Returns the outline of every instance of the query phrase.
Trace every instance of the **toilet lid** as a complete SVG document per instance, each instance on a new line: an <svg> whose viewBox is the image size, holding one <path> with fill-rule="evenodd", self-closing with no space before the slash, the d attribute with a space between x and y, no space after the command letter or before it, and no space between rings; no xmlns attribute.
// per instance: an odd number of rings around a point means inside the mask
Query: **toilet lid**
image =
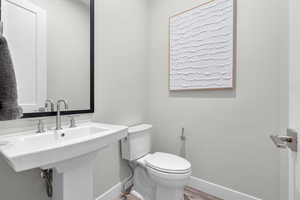
<svg viewBox="0 0 300 200"><path fill-rule="evenodd" d="M175 155L164 153L157 152L148 157L145 161L147 166L152 167L150 168L154 169L167 173L186 173L190 171L191 170L191 166L190 162L185 159Z"/></svg>

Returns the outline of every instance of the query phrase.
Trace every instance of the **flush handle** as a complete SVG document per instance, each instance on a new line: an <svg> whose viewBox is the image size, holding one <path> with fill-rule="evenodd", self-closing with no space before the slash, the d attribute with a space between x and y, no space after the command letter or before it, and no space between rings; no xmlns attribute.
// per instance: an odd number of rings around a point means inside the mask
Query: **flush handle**
<svg viewBox="0 0 300 200"><path fill-rule="evenodd" d="M297 149L298 143L298 138L297 140L298 133L295 131L291 129L288 129L287 132L287 136L271 135L270 137L273 142L276 146L276 147L284 149L288 148L295 152L297 152L298 148Z"/></svg>

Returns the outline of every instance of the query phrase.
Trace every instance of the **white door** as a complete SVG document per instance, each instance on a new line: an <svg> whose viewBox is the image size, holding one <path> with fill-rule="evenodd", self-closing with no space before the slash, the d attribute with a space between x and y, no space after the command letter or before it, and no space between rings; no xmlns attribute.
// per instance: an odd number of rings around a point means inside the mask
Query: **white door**
<svg viewBox="0 0 300 200"><path fill-rule="evenodd" d="M287 131L287 136L271 136L272 139L277 146L281 148L287 149L289 158L289 170L289 180L288 184L289 192L288 190L289 195L288 200L300 200L300 11L300 0L289 0L290 5L289 10L289 76L289 115L288 124L289 128Z"/></svg>
<svg viewBox="0 0 300 200"><path fill-rule="evenodd" d="M290 42L289 46L290 50L289 54L290 56L289 60L290 64L289 68L290 72L290 76L289 78L290 82L289 91L289 127L294 130L300 138L300 79L300 14L299 12L300 8L300 4L299 0L290 0L290 19L289 17L290 25ZM291 149L288 149L289 153L289 200L300 200L300 147L298 141L298 152L291 151Z"/></svg>
<svg viewBox="0 0 300 200"><path fill-rule="evenodd" d="M16 73L18 89L19 103L22 107L25 113L37 111L40 107L44 107L44 103L47 96L47 60L46 49L47 45L46 40L46 12L42 9L36 6L27 0L2 0L2 20L4 24L4 34L7 38Z"/></svg>

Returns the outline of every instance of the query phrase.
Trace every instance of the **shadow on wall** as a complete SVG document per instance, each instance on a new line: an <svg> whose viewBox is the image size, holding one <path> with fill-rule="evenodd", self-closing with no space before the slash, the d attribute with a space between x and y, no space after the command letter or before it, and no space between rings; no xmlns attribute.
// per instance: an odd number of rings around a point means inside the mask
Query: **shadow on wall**
<svg viewBox="0 0 300 200"><path fill-rule="evenodd" d="M226 98L230 99L232 98L236 98L236 89L234 88L235 89L211 90L200 90L182 91L169 91L169 97L180 98L218 98L222 99Z"/></svg>
<svg viewBox="0 0 300 200"><path fill-rule="evenodd" d="M124 160L122 157L121 143L119 141L119 154L120 152L119 156L120 155L119 159L120 159L119 161L121 166L119 171L119 175L120 181L124 181L127 177L129 177L131 172L130 171L129 167L128 166L128 161Z"/></svg>
<svg viewBox="0 0 300 200"><path fill-rule="evenodd" d="M0 158L0 192L1 196L0 199L7 200L13 200L17 199L28 200L32 200L36 199L43 200L51 200L47 196L43 180L40 177L40 170L36 169L18 173L14 172L10 166L6 163L4 159ZM17 188L17 193L16 191Z"/></svg>

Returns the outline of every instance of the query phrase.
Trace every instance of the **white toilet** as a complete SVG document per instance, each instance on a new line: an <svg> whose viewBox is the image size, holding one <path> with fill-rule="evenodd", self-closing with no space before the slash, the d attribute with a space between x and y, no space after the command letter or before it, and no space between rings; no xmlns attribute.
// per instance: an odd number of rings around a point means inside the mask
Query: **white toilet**
<svg viewBox="0 0 300 200"><path fill-rule="evenodd" d="M144 200L184 200L184 187L187 183L191 175L191 164L185 159L175 155L164 153L159 153L159 152L151 154L151 132L152 126L145 124L129 128L128 133L128 137L122 140L122 158L134 162L137 166L134 171L134 190L143 196Z"/></svg>

